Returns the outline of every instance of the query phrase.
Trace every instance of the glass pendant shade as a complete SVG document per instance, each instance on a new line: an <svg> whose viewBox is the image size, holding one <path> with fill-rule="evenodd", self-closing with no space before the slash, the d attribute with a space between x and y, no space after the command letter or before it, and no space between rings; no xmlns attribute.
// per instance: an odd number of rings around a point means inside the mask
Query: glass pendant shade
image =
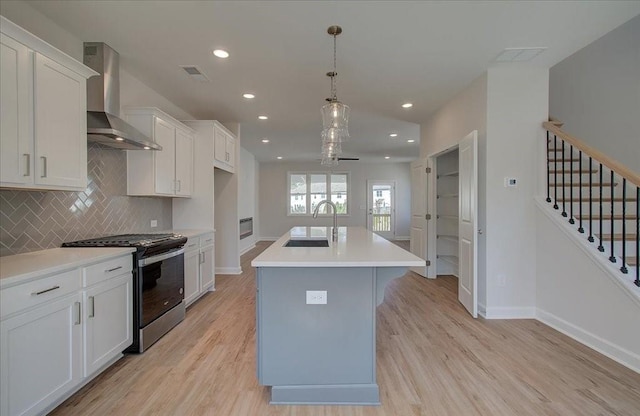
<svg viewBox="0 0 640 416"><path fill-rule="evenodd" d="M350 110L349 106L346 105L337 100L333 100L322 107L323 131L334 130L334 134L337 133L341 138L346 140L349 136L348 129L348 123Z"/></svg>

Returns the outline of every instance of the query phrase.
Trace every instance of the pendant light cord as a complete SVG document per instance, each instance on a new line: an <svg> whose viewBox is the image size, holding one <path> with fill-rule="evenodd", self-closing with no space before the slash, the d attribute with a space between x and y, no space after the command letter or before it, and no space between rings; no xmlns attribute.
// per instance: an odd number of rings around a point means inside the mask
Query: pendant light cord
<svg viewBox="0 0 640 416"><path fill-rule="evenodd" d="M336 41L337 35L334 34L333 37L333 73L331 77L332 99L333 101L337 101L337 81L335 80L337 73L337 66L336 61L337 63L336 54Z"/></svg>

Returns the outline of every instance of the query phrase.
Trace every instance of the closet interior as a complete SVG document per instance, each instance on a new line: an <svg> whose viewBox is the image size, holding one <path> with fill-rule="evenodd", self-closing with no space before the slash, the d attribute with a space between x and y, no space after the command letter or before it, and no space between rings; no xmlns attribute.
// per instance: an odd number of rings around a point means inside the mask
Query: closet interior
<svg viewBox="0 0 640 416"><path fill-rule="evenodd" d="M458 149L456 148L437 156L435 163L437 180L436 185L437 204L436 247L437 260L436 265L437 275L453 275L458 277L458 250L459 233L458 229L459 185L458 163L459 155Z"/></svg>

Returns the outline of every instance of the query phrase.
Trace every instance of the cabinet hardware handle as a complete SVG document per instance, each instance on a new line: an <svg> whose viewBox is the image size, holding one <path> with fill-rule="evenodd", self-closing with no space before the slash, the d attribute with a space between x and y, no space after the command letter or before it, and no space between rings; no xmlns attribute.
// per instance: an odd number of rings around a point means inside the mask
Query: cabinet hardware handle
<svg viewBox="0 0 640 416"><path fill-rule="evenodd" d="M202 254L202 259L201 263L204 264L206 260L206 253L202 252L204 253L200 253Z"/></svg>
<svg viewBox="0 0 640 416"><path fill-rule="evenodd" d="M92 319L95 315L95 298L94 296L90 296L89 298L90 304L90 311L88 316Z"/></svg>
<svg viewBox="0 0 640 416"><path fill-rule="evenodd" d="M60 286L56 286L40 291L36 292L32 292L31 295L37 296L51 291L56 290L60 288Z"/></svg>
<svg viewBox="0 0 640 416"><path fill-rule="evenodd" d="M117 270L122 269L123 266L119 266L111 269L105 270L105 273L109 273Z"/></svg>
<svg viewBox="0 0 640 416"><path fill-rule="evenodd" d="M43 170L41 176L43 178L47 177L47 157L43 156L41 156L41 159L43 163Z"/></svg>
<svg viewBox="0 0 640 416"><path fill-rule="evenodd" d="M195 243L188 245L187 247L191 248L189 247L193 247L197 244Z"/></svg>
<svg viewBox="0 0 640 416"><path fill-rule="evenodd" d="M209 242L213 241L213 238L212 238L205 240L205 242Z"/></svg>
<svg viewBox="0 0 640 416"><path fill-rule="evenodd" d="M76 325L80 325L81 323L81 303L79 302L75 302L75 305L77 309L77 318L75 322L73 323Z"/></svg>
<svg viewBox="0 0 640 416"><path fill-rule="evenodd" d="M177 180L177 191L180 192L181 190L181 180Z"/></svg>
<svg viewBox="0 0 640 416"><path fill-rule="evenodd" d="M30 170L30 154L26 153L22 155L25 157L26 167L26 172L23 176L27 177L31 175Z"/></svg>

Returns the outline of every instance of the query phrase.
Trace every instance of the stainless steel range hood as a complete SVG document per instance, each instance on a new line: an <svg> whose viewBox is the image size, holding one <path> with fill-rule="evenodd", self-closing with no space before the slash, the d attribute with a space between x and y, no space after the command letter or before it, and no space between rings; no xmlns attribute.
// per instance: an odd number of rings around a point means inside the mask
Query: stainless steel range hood
<svg viewBox="0 0 640 416"><path fill-rule="evenodd" d="M162 150L162 147L155 143L149 138L117 116L120 109L119 54L102 42L85 42L83 63L101 74L87 80L87 132L88 140L107 146L121 149L134 150Z"/></svg>

